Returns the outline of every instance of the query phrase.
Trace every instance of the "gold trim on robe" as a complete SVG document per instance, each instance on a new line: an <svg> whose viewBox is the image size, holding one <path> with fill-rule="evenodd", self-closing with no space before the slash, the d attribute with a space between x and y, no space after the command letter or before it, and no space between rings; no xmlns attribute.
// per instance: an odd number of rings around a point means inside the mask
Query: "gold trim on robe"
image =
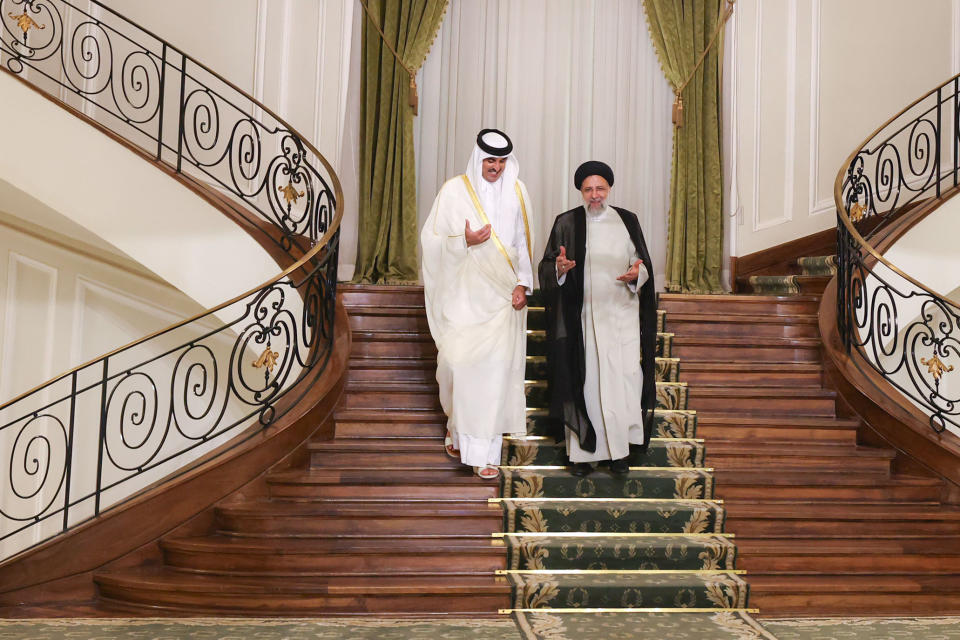
<svg viewBox="0 0 960 640"><path fill-rule="evenodd" d="M521 211L524 223L525 236L527 245L528 253L531 262L531 266L533 264L531 239L526 207L519 181L515 183L515 188L521 207Z"/></svg>
<svg viewBox="0 0 960 640"><path fill-rule="evenodd" d="M461 177L482 223L487 226L490 222L467 175L462 174ZM532 262L532 249L530 245L530 234L525 202L520 189L519 182L516 182L515 187L521 206L521 211L523 219L527 243L528 254ZM491 238L514 272L518 272L517 268L510 259L503 244L494 230L491 225Z"/></svg>

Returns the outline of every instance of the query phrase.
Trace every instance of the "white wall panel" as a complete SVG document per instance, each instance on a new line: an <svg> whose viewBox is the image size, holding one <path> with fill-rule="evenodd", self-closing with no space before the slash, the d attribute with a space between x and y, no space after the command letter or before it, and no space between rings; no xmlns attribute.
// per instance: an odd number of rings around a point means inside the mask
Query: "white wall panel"
<svg viewBox="0 0 960 640"><path fill-rule="evenodd" d="M183 293L149 275L116 262L114 255L99 252L96 248L77 243L72 249L52 236L49 242L29 231L5 224L0 227L0 282L5 283L0 295L0 404L62 372L202 311L200 306Z"/></svg>
<svg viewBox="0 0 960 640"><path fill-rule="evenodd" d="M739 43L726 70L737 69L735 82L725 85L737 93L737 108L725 111L724 127L740 132L730 143L737 149L725 151L726 162L737 161L737 168L726 172L738 178L728 184L728 197L741 205L735 255L745 255L834 226L832 184L846 157L870 132L920 95L960 70L957 48L960 9L957 0L929 0L918 4L889 0L737 0L735 27Z"/></svg>
<svg viewBox="0 0 960 640"><path fill-rule="evenodd" d="M6 274L7 290L4 308L2 353L0 357L0 398L4 399L20 394L52 376L53 350L57 342L53 337L54 320L57 309L57 268L9 249L5 252Z"/></svg>

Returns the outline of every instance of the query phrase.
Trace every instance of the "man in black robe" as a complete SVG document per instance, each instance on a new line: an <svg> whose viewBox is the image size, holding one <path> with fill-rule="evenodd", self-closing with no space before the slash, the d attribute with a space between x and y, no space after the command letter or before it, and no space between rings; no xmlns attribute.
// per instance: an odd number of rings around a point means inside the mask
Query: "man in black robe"
<svg viewBox="0 0 960 640"><path fill-rule="evenodd" d="M614 474L628 473L630 452L646 450L650 440L655 402L656 297L648 253L636 214L605 203L614 179L610 166L593 160L578 167L573 182L584 198L584 204L557 216L539 268L540 285L545 299L550 391L550 415L566 442L575 475L586 475L594 469L589 462L611 459L610 468Z"/></svg>

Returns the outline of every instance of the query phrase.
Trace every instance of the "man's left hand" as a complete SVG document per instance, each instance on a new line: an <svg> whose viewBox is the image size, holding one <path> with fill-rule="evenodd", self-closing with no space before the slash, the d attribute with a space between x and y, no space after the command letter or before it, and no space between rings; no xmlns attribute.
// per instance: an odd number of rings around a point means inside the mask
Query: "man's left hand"
<svg viewBox="0 0 960 640"><path fill-rule="evenodd" d="M527 303L526 288L522 285L517 285L514 290L512 296L512 305L514 309L519 310L523 309Z"/></svg>
<svg viewBox="0 0 960 640"><path fill-rule="evenodd" d="M643 261L639 259L628 269L628 271L617 278L617 280L628 283L632 283L637 281L639 276L639 268Z"/></svg>

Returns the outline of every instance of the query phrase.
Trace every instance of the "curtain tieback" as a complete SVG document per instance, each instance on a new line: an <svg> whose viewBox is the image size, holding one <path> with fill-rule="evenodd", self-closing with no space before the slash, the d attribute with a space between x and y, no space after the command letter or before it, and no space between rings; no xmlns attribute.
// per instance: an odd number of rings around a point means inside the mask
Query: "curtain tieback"
<svg viewBox="0 0 960 640"><path fill-rule="evenodd" d="M408 102L412 110L414 116L418 115L418 90L415 76L416 72L407 65L387 38L368 7L366 0L359 1L371 23L379 34L382 41L388 48L395 58L398 64L406 71L409 76L409 89Z"/></svg>
<svg viewBox="0 0 960 640"><path fill-rule="evenodd" d="M683 126L683 104L682 93L686 87L693 78L703 63L706 57L715 44L720 33L731 16L734 8L735 0L725 0L725 6L710 41L704 49L693 69L685 81L679 87L675 88L675 99L672 111L672 122L678 128Z"/></svg>

